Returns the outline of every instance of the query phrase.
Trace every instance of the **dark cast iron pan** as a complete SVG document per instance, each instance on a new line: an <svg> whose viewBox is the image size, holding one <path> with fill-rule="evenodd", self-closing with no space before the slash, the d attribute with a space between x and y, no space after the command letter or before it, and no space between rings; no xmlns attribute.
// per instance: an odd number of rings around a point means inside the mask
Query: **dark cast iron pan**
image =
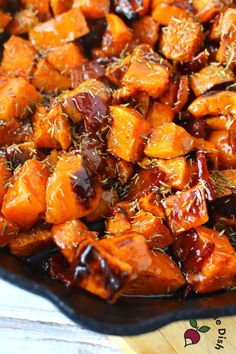
<svg viewBox="0 0 236 354"><path fill-rule="evenodd" d="M13 284L50 300L66 315L71 319L80 325L94 331L106 334L115 335L135 335L155 330L169 323L180 320L194 318L204 318L236 315L236 292L234 291L208 295L191 297L184 299L180 297L121 297L116 304L110 304L82 290L73 288L66 288L65 285L56 280L50 279L44 271L30 262L24 262L5 252L0 252L0 277L5 280Z"/></svg>

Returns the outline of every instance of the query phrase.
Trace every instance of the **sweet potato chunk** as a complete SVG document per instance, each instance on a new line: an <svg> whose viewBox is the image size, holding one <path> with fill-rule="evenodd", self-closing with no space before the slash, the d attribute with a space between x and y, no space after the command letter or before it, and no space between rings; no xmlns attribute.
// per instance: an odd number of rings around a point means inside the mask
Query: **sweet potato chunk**
<svg viewBox="0 0 236 354"><path fill-rule="evenodd" d="M108 139L108 147L112 154L127 161L135 162L140 160L142 155L142 151L144 146L144 140L150 129L149 123L145 121L139 113L134 109L122 106L111 106L110 109L111 115L113 119L111 130Z"/></svg>
<svg viewBox="0 0 236 354"><path fill-rule="evenodd" d="M56 16L67 11L71 9L73 2L73 0L49 0L54 16Z"/></svg>
<svg viewBox="0 0 236 354"><path fill-rule="evenodd" d="M94 294L106 299L111 302L115 302L119 295L123 292L132 276L132 267L128 264L111 255L106 249L99 244L99 241L94 241L90 240L82 243L77 252L74 261L74 280L75 284Z"/></svg>
<svg viewBox="0 0 236 354"><path fill-rule="evenodd" d="M150 95L151 97L156 98L158 97L167 89L170 77L171 71L170 66L163 58L153 51L151 47L147 45L139 45L134 51L131 63L122 80L122 84L128 88L134 89L136 91L143 91Z"/></svg>
<svg viewBox="0 0 236 354"><path fill-rule="evenodd" d="M22 5L23 5L28 9L32 9L32 10L37 12L37 13L40 18L40 20L44 21L50 18L51 17L50 13L49 0L21 0Z"/></svg>
<svg viewBox="0 0 236 354"><path fill-rule="evenodd" d="M66 44L67 43L79 38L84 35L89 33L89 29L83 15L79 9L74 8L48 21L38 25L29 31L29 36L32 43L37 49L45 50Z"/></svg>
<svg viewBox="0 0 236 354"><path fill-rule="evenodd" d="M223 6L221 5L223 2L224 1L216 0L192 0L192 4L195 9L195 12L196 16L201 23L204 23L209 21L213 19L216 14L220 12Z"/></svg>
<svg viewBox="0 0 236 354"><path fill-rule="evenodd" d="M4 247L9 244L9 242L17 236L19 229L16 225L8 221L1 215L0 216L0 248Z"/></svg>
<svg viewBox="0 0 236 354"><path fill-rule="evenodd" d="M6 160L2 157L0 157L0 208L2 205L3 198L7 188L7 184L11 178L12 177L12 173L8 165L7 164Z"/></svg>
<svg viewBox="0 0 236 354"><path fill-rule="evenodd" d="M133 35L130 29L126 25L121 18L114 14L110 13L106 15L107 27L102 39L102 43L100 48L93 50L94 57L105 57L103 56L112 57L120 57L121 52L122 52L132 39Z"/></svg>
<svg viewBox="0 0 236 354"><path fill-rule="evenodd" d="M236 92L230 91L221 91L217 92L213 91L199 97L192 102L188 108L189 112L197 118L200 118L207 115L215 116L220 115L226 115L235 112L236 108Z"/></svg>
<svg viewBox="0 0 236 354"><path fill-rule="evenodd" d="M176 61L183 62L189 62L199 50L204 38L202 29L200 24L191 18L183 19L180 20L174 17L170 20L169 26L164 29L162 39L161 46L163 54L169 59Z"/></svg>
<svg viewBox="0 0 236 354"><path fill-rule="evenodd" d="M174 261L166 254L162 252L154 251L154 253L152 256L152 263L148 269L144 272L135 280L129 283L128 287L125 291L126 294L145 295L151 295L166 294L174 292L184 285L185 281L183 276L180 270Z"/></svg>
<svg viewBox="0 0 236 354"><path fill-rule="evenodd" d="M101 193L101 188L89 169L84 164L82 156L68 153L64 155L59 159L54 172L49 179L47 187L46 200L47 204L46 219L47 222L57 224L63 223L72 219L84 217L96 209Z"/></svg>
<svg viewBox="0 0 236 354"><path fill-rule="evenodd" d="M56 70L50 64L46 62L47 61L43 59L38 62L37 67L33 75L32 81L31 81L34 86L38 89L46 93L50 93L53 94L58 93L58 91L69 89L71 85L71 79L61 74Z"/></svg>
<svg viewBox="0 0 236 354"><path fill-rule="evenodd" d="M222 130L223 131L213 131L208 138L209 142L213 143L218 151L219 167L220 169L235 168L236 168L236 158L235 151L236 143L236 139L235 135L231 134L231 132Z"/></svg>
<svg viewBox="0 0 236 354"><path fill-rule="evenodd" d="M26 230L33 226L45 212L46 208L46 188L48 176L48 170L44 163L34 160L27 160L21 169L15 175L11 186L9 186L4 196L2 208L2 213L6 218L9 221L19 226L22 230Z"/></svg>
<svg viewBox="0 0 236 354"><path fill-rule="evenodd" d="M232 71L214 63L212 63L212 64L203 68L200 72L192 74L190 80L191 89L193 90L195 95L198 96L203 94L208 90L212 88L216 85L217 85L232 81L234 80L234 74Z"/></svg>
<svg viewBox="0 0 236 354"><path fill-rule="evenodd" d="M0 33L3 32L3 31L7 25L8 25L12 18L10 15L11 14L8 14L0 10ZM1 10L1 5L0 8Z"/></svg>
<svg viewBox="0 0 236 354"><path fill-rule="evenodd" d="M123 185L129 182L131 178L134 174L135 173L135 169L133 164L124 160L119 160L116 165L117 177L120 183Z"/></svg>
<svg viewBox="0 0 236 354"><path fill-rule="evenodd" d="M173 242L173 238L168 228L164 225L162 220L158 217L153 215L149 212L141 210L142 211L137 212L135 216L131 219L131 231L140 233L145 237L147 245L148 245L149 249L164 248L168 246Z"/></svg>
<svg viewBox="0 0 236 354"><path fill-rule="evenodd" d="M232 115L228 114L227 117L223 116L215 117L208 118L205 120L208 126L213 130L229 130L234 133L236 133L236 121Z"/></svg>
<svg viewBox="0 0 236 354"><path fill-rule="evenodd" d="M112 82L119 87L120 85L121 87L121 81L127 70L131 62L132 57L131 53L130 55L128 55L124 58L107 66L106 71L106 77Z"/></svg>
<svg viewBox="0 0 236 354"><path fill-rule="evenodd" d="M198 185L188 190L171 196L167 198L162 202L167 220L173 234L177 235L178 234L204 224L208 221L208 215L205 196L204 189L202 185Z"/></svg>
<svg viewBox="0 0 236 354"><path fill-rule="evenodd" d="M231 195L236 188L236 170L230 169L226 170L224 170L218 171L220 170L215 170L211 171L210 177L212 185L216 195L216 198L221 198L226 196Z"/></svg>
<svg viewBox="0 0 236 354"><path fill-rule="evenodd" d="M0 89L0 120L5 121L9 121L15 119L23 118L33 111L30 110L36 105L35 104L42 101L42 97L36 90L28 81L23 78L10 78Z"/></svg>
<svg viewBox="0 0 236 354"><path fill-rule="evenodd" d="M35 50L29 41L17 36L11 36L9 40L4 44L4 48L3 57L0 68L1 73L6 74L10 76L21 76L27 78L29 78L32 72L33 67L36 54Z"/></svg>
<svg viewBox="0 0 236 354"><path fill-rule="evenodd" d="M148 122L152 125L152 128L157 128L161 126L166 123L171 123L174 119L175 114L173 109L167 105L158 102L154 102L148 111L147 118L146 118Z"/></svg>
<svg viewBox="0 0 236 354"><path fill-rule="evenodd" d="M42 148L61 148L64 150L68 150L72 142L70 127L67 116L63 112L60 104L55 104L49 112L43 107L38 107L35 112L33 119L34 128L33 139L36 145Z"/></svg>
<svg viewBox="0 0 236 354"><path fill-rule="evenodd" d="M83 63L87 62L87 60L78 46L74 43L69 43L62 46L54 49L47 54L46 58L49 64L50 64L57 70L64 75L69 75L71 72L72 68L78 66Z"/></svg>
<svg viewBox="0 0 236 354"><path fill-rule="evenodd" d="M179 126L174 123L167 123L157 128L152 130L151 134L144 150L145 154L149 157L155 157L165 159L170 159L184 155L188 153L193 150L194 146L194 138L183 128Z"/></svg>
<svg viewBox="0 0 236 354"><path fill-rule="evenodd" d="M51 231L53 240L69 263L72 263L74 257L77 249L80 244L85 240L92 238L92 239L96 239L97 233L95 232L89 231L87 227L84 223L79 220L72 220L65 223L56 225L53 226Z"/></svg>
<svg viewBox="0 0 236 354"><path fill-rule="evenodd" d="M113 215L107 220L106 227L106 232L110 235L112 235L121 234L131 230L131 227L130 220L135 214L135 209L130 202L119 202L115 207L113 211Z"/></svg>
<svg viewBox="0 0 236 354"><path fill-rule="evenodd" d="M133 30L134 38L139 40L138 41L141 43L149 44L150 46L154 46L158 39L158 33L159 27L158 23L154 21L154 19L150 16L146 16L138 20L133 23Z"/></svg>
<svg viewBox="0 0 236 354"><path fill-rule="evenodd" d="M183 0L176 1L172 0L154 0L152 3L152 15L153 19L162 25L168 25L173 17L177 18L178 19L185 19L189 17L189 15L187 11L188 9L187 1Z"/></svg>
<svg viewBox="0 0 236 354"><path fill-rule="evenodd" d="M23 165L27 160L31 159L35 159L39 158L39 155L36 146L33 141L27 141L27 142L16 144L11 145L6 148L6 157L9 162L10 166L14 169L18 167L19 165Z"/></svg>
<svg viewBox="0 0 236 354"><path fill-rule="evenodd" d="M145 211L149 212L155 216L156 216L161 219L165 220L165 216L164 212L163 207L160 201L161 199L160 195L154 192L152 192L148 194L139 198L138 202L139 206L140 209Z"/></svg>
<svg viewBox="0 0 236 354"><path fill-rule="evenodd" d="M29 30L37 25L39 21L38 18L35 13L32 9L25 9L24 10L20 10L20 11L15 13L13 19L9 25L7 29L10 34L13 35L20 35L29 32Z"/></svg>
<svg viewBox="0 0 236 354"><path fill-rule="evenodd" d="M102 18L107 14L108 14L110 6L110 0L74 0L73 5L73 7L78 7L84 15L85 17L93 20L96 19Z"/></svg>
<svg viewBox="0 0 236 354"><path fill-rule="evenodd" d="M45 229L37 228L27 232L23 232L21 233L16 237L12 238L12 239L9 244L10 252L15 255L19 257L23 257L30 256L36 254L49 246L52 242L52 236L50 231Z"/></svg>

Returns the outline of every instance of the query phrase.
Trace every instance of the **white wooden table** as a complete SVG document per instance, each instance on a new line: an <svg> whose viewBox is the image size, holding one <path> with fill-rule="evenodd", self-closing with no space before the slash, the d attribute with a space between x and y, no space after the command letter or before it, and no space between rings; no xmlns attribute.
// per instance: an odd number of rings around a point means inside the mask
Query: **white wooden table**
<svg viewBox="0 0 236 354"><path fill-rule="evenodd" d="M117 348L106 336L91 332L81 328L62 314L48 301L40 297L13 286L0 279L0 354L76 354L112 354L121 354Z"/></svg>

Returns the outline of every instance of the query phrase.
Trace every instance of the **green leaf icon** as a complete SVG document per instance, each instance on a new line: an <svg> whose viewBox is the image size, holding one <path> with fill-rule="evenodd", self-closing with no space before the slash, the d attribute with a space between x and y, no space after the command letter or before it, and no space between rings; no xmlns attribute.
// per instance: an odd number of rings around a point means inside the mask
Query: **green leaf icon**
<svg viewBox="0 0 236 354"><path fill-rule="evenodd" d="M189 321L191 326L196 329L197 327L197 321L194 319L192 319Z"/></svg>
<svg viewBox="0 0 236 354"><path fill-rule="evenodd" d="M210 327L206 326L202 326L199 328L199 332L204 333L208 332L210 329Z"/></svg>

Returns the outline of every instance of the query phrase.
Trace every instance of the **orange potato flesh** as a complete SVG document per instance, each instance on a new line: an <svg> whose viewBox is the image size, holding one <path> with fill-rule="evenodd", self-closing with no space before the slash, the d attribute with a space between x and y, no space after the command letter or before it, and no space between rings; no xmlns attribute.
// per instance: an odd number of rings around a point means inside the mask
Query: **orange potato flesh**
<svg viewBox="0 0 236 354"><path fill-rule="evenodd" d="M154 21L154 19L150 16L146 16L138 20L133 23L133 30L134 38L139 39L137 40L141 43L149 44L150 46L154 46L158 39L158 33L159 27L158 23Z"/></svg>
<svg viewBox="0 0 236 354"><path fill-rule="evenodd" d="M54 16L56 16L67 11L71 9L73 2L73 0L48 0L50 1L50 5L52 9Z"/></svg>
<svg viewBox="0 0 236 354"><path fill-rule="evenodd" d="M64 150L68 150L72 142L70 127L67 116L63 112L60 104L56 104L49 112L43 107L38 107L34 115L33 120L34 128L33 139L36 145L42 148L61 148Z"/></svg>
<svg viewBox="0 0 236 354"><path fill-rule="evenodd" d="M152 50L151 46L145 45L139 45L135 50L132 58L131 63L122 80L122 85L135 90L143 91L150 95L151 97L156 98L160 96L167 89L170 77L170 66L165 60Z"/></svg>
<svg viewBox="0 0 236 354"><path fill-rule="evenodd" d="M154 192L152 192L140 198L139 198L138 202L139 204L139 208L142 210L149 212L155 216L161 219L165 220L165 216L162 204L160 202L161 197Z"/></svg>
<svg viewBox="0 0 236 354"><path fill-rule="evenodd" d="M77 7L79 8L86 18L93 19L97 19L102 18L107 14L108 14L110 6L110 0L74 0L73 5L73 7Z"/></svg>
<svg viewBox="0 0 236 354"><path fill-rule="evenodd" d="M236 188L236 170L234 169L230 169L226 170L220 170L222 171L215 170L211 171L211 175L210 176L213 187L216 194L216 198L221 198L226 196L231 195Z"/></svg>
<svg viewBox="0 0 236 354"><path fill-rule="evenodd" d="M185 62L189 62L195 55L199 50L204 38L203 35L202 29L200 24L191 18L183 19L180 20L175 18L172 18L169 24L165 29L163 33L161 44L162 51L166 58L176 61Z"/></svg>
<svg viewBox="0 0 236 354"><path fill-rule="evenodd" d="M44 21L50 18L51 17L50 12L49 4L49 0L21 0L22 5L23 5L27 8L32 9L37 12L41 20Z"/></svg>
<svg viewBox="0 0 236 354"><path fill-rule="evenodd" d="M108 219L106 223L106 232L110 235L114 235L124 233L131 230L130 218L135 215L135 210L132 206L132 203L128 202L119 202L115 207L113 211L113 216Z"/></svg>
<svg viewBox="0 0 236 354"><path fill-rule="evenodd" d="M235 148L236 140L235 135L231 134L229 130L221 130L219 131L213 131L210 135L208 139L210 143L213 143L218 151L219 167L220 169L235 168L236 168L236 161Z"/></svg>
<svg viewBox="0 0 236 354"><path fill-rule="evenodd" d="M7 161L2 157L0 157L0 208L2 205L3 198L7 188L7 184L11 178L12 177L12 173L8 165L7 166Z"/></svg>
<svg viewBox="0 0 236 354"><path fill-rule="evenodd" d="M18 226L10 222L3 217L5 216L0 215L0 248L4 247L9 244L9 242L17 236L18 234L19 229Z"/></svg>
<svg viewBox="0 0 236 354"><path fill-rule="evenodd" d="M64 75L68 75L70 74L72 69L77 66L83 63L87 62L87 60L80 49L76 44L72 43L68 43L63 46L56 48L48 53L46 57L47 61L51 65L57 70Z"/></svg>
<svg viewBox="0 0 236 354"><path fill-rule="evenodd" d="M129 66L131 61L132 55L130 54L124 58L107 66L106 71L106 77L117 86L121 86L121 80L123 77Z"/></svg>
<svg viewBox="0 0 236 354"><path fill-rule="evenodd" d="M52 234L52 238L55 243L58 247L63 255L69 263L72 263L77 249L80 244L85 240L92 238L92 239L96 239L97 233L89 231L87 227L84 223L79 220L75 220L75 219L62 224L53 225L51 232Z"/></svg>
<svg viewBox="0 0 236 354"><path fill-rule="evenodd" d="M43 59L38 62L37 67L33 75L32 81L31 81L34 86L45 93L49 93L53 94L58 93L58 91L69 89L71 85L71 81L69 77L64 76L54 69L55 68L48 63Z"/></svg>
<svg viewBox="0 0 236 354"><path fill-rule="evenodd" d="M223 91L215 92L213 91L199 97L192 102L188 108L189 112L197 118L200 118L207 115L215 116L220 115L226 115L232 113L232 114L236 112L236 92L230 91Z"/></svg>
<svg viewBox="0 0 236 354"><path fill-rule="evenodd" d="M17 36L11 36L9 40L4 44L4 48L3 57L0 68L0 72L7 75L12 76L22 76L26 78L29 78L32 72L33 67L35 59L37 53L29 41Z"/></svg>
<svg viewBox="0 0 236 354"><path fill-rule="evenodd" d="M16 173L12 182L12 186L9 186L4 196L3 203L1 211L7 220L19 226L21 230L26 230L33 226L45 212L46 208L46 188L48 177L48 170L44 163L34 160L27 160L23 166L17 174Z"/></svg>
<svg viewBox="0 0 236 354"><path fill-rule="evenodd" d="M43 250L48 248L48 246L50 246L52 242L52 236L50 231L45 229L36 229L38 228L25 232L19 233L19 235L11 240L9 243L9 248L11 253L19 257L22 257L31 256Z"/></svg>
<svg viewBox="0 0 236 354"><path fill-rule="evenodd" d="M79 9L72 9L46 22L39 24L35 27L29 31L29 38L32 43L37 49L46 50L60 46L79 38L85 34L89 33L89 29L83 15Z"/></svg>
<svg viewBox="0 0 236 354"><path fill-rule="evenodd" d="M121 158L126 161L131 162L139 161L142 155L144 145L145 137L148 133L150 129L149 123L145 121L141 115L134 109L121 106L110 106L110 112L113 120L110 132L108 139L108 148L114 156Z"/></svg>
<svg viewBox="0 0 236 354"><path fill-rule="evenodd" d="M125 291L126 294L147 295L151 295L166 294L174 292L184 285L185 281L183 276L180 270L173 260L165 253L161 252L154 251L154 253L152 256L152 263L150 267L141 275L135 280L130 283L128 287Z"/></svg>
<svg viewBox="0 0 236 354"><path fill-rule="evenodd" d="M49 223L59 224L77 218L83 217L89 214L95 210L98 204L101 193L101 187L95 179L91 176L91 172L84 165L82 157L79 155L68 154L63 155L59 160L56 166L54 173L50 176L47 187L46 200L47 207L46 214L46 221Z"/></svg>
<svg viewBox="0 0 236 354"><path fill-rule="evenodd" d="M157 128L152 130L151 134L144 150L145 155L149 157L154 157L164 159L170 159L174 158L179 157L188 153L193 150L194 146L194 138L189 134L187 132L184 128L178 126L174 123L167 123Z"/></svg>
<svg viewBox="0 0 236 354"><path fill-rule="evenodd" d="M214 63L210 65L205 67L199 72L192 75L191 74L190 81L191 89L193 90L195 95L199 96L203 94L208 90L212 88L216 85L221 84L228 82L233 81L235 77L233 72L232 71Z"/></svg>
<svg viewBox="0 0 236 354"><path fill-rule="evenodd" d="M164 104L158 102L154 102L152 106L150 108L147 115L147 120L152 126L152 128L157 128L162 125L166 123L171 123L174 119L175 114L173 109L170 107Z"/></svg>
<svg viewBox="0 0 236 354"><path fill-rule="evenodd" d="M12 18L10 15L0 10L0 32L4 32L3 31L7 25L8 25Z"/></svg>
<svg viewBox="0 0 236 354"><path fill-rule="evenodd" d="M227 117L223 116L208 118L206 120L207 125L212 129L215 130L229 130L234 133L236 133L236 121L233 116L228 115Z"/></svg>
<svg viewBox="0 0 236 354"><path fill-rule="evenodd" d="M177 235L192 228L205 224L208 220L208 214L206 205L206 201L203 187L200 184L196 186L181 193L174 195L167 198L162 202L167 220L173 234Z"/></svg>
<svg viewBox="0 0 236 354"><path fill-rule="evenodd" d="M222 5L223 1L217 0L192 0L192 4L195 9L195 12L196 16L201 23L204 23L209 21L212 20L217 13L219 13L223 6Z"/></svg>
<svg viewBox="0 0 236 354"><path fill-rule="evenodd" d="M185 19L189 17L189 15L186 10L180 6L178 6L178 1L166 0L165 1L161 0L154 0L152 3L152 15L153 19L162 25L168 25L173 17L177 18L178 19ZM181 2L185 3L185 0Z"/></svg>
<svg viewBox="0 0 236 354"><path fill-rule="evenodd" d="M10 146L7 147L6 152L6 157L12 169L24 164L27 160L39 158L40 154L38 151L36 146L33 141L30 140L23 143L18 144L14 144Z"/></svg>
<svg viewBox="0 0 236 354"><path fill-rule="evenodd" d="M0 120L4 121L8 121L10 120L23 118L29 114L31 110L35 105L37 103L42 101L42 97L36 90L28 81L23 78L12 78L7 81L0 89Z"/></svg>
<svg viewBox="0 0 236 354"><path fill-rule="evenodd" d="M13 19L9 25L8 24L7 31L12 35L20 35L29 32L29 30L37 25L39 21L38 18L35 13L32 9L25 9L24 10L20 10L20 11L15 13Z"/></svg>
<svg viewBox="0 0 236 354"><path fill-rule="evenodd" d="M129 182L131 178L134 174L135 173L135 169L133 164L128 162L124 160L121 160L116 163L116 165L117 177L121 184L124 185Z"/></svg>

